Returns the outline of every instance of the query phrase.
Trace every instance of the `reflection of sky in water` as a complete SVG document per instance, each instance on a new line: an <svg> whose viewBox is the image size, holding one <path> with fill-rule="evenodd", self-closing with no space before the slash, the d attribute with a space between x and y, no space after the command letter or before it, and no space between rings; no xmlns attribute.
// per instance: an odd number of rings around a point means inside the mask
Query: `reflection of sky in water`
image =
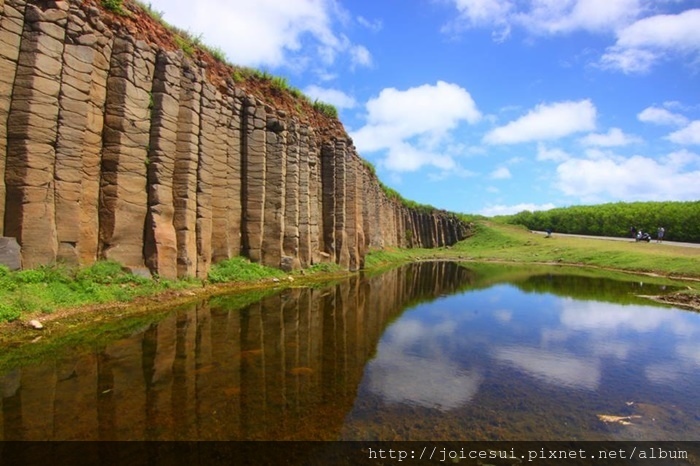
<svg viewBox="0 0 700 466"><path fill-rule="evenodd" d="M408 404L448 411L470 403L489 379L490 369L497 367L526 384L543 384L550 389L596 392L603 392L623 383L654 387L663 386L689 393L697 392L700 385L697 373L700 365L700 315L675 309L641 305L626 305L580 300L546 294L525 293L510 285L499 285L485 290L468 292L439 299L408 311L386 331L380 342L376 358L368 363L361 388L379 396L387 405Z"/></svg>

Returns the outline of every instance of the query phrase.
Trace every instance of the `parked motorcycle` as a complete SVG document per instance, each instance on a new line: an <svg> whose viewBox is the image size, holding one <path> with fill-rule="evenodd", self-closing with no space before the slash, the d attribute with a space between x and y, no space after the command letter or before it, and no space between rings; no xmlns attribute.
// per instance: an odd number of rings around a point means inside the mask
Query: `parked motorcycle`
<svg viewBox="0 0 700 466"><path fill-rule="evenodd" d="M636 237L636 242L643 241L650 242L652 238L650 234L639 230Z"/></svg>

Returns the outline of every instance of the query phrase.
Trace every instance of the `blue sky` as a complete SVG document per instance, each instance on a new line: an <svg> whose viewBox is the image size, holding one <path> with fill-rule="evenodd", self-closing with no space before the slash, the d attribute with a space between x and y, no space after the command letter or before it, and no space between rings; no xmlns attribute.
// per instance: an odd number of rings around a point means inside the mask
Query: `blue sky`
<svg viewBox="0 0 700 466"><path fill-rule="evenodd" d="M368 1L286 0L150 0L153 9L163 12L166 22L201 35L204 43L221 48L231 63L259 68L283 77L310 96L335 105L361 156L374 164L382 181L410 200L457 212L495 215L581 204L645 200L700 200L700 2L696 0L380 0Z"/></svg>

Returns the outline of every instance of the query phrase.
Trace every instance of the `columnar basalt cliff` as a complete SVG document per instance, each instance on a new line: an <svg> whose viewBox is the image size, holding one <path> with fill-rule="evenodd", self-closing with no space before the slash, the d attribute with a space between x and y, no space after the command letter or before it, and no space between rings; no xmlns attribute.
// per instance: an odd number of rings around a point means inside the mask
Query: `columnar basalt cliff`
<svg viewBox="0 0 700 466"><path fill-rule="evenodd" d="M387 196L372 170L364 163L340 124L313 111L308 103L280 104L291 100L268 86L270 93L223 76L220 69L226 67L199 51L189 55L174 47L170 33L130 4L131 14L123 16L103 11L94 0L51 1L0 0L0 236L16 238L21 246L23 268L63 261L72 264L89 264L100 258L114 259L137 272L171 278L192 276L205 277L213 263L240 254L263 264L290 270L330 260L350 269L359 269L368 249L388 246L437 247L454 243L467 235L467 227L450 213L416 211Z"/></svg>

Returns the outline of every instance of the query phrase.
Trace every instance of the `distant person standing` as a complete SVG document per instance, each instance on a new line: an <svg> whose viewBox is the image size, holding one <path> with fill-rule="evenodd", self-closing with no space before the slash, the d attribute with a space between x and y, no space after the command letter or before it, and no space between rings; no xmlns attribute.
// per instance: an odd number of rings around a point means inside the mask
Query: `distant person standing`
<svg viewBox="0 0 700 466"><path fill-rule="evenodd" d="M665 230L664 228L660 226L657 230L657 243L661 243L663 240L665 232Z"/></svg>
<svg viewBox="0 0 700 466"><path fill-rule="evenodd" d="M632 226L631 228L630 226L630 233L632 238L635 239L636 239L637 234L637 230L636 226Z"/></svg>

